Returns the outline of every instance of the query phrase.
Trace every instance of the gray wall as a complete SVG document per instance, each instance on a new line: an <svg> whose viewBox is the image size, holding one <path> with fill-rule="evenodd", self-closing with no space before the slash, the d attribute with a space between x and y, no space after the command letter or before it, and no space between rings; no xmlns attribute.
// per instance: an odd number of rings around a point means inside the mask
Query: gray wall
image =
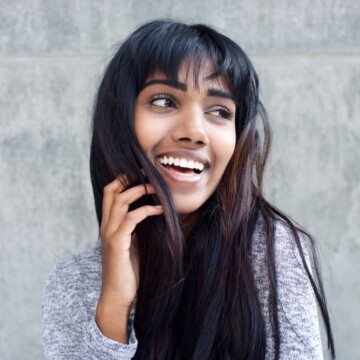
<svg viewBox="0 0 360 360"><path fill-rule="evenodd" d="M251 56L260 75L263 100L270 114L275 136L273 152L267 178L269 198L310 230L317 237L323 262L323 270L336 339L339 359L360 359L360 346L358 340L360 291L359 280L360 150L360 2L355 0L299 1L215 1L183 0L178 2L113 0L94 1L38 0L18 1L0 0L0 225L1 237L0 260L0 359L41 359L41 292L43 281L56 261L94 245L98 238L88 170L89 123L92 98L105 62L113 52L113 45L144 21L159 17L174 17L193 22L204 22L216 27L238 41Z"/></svg>

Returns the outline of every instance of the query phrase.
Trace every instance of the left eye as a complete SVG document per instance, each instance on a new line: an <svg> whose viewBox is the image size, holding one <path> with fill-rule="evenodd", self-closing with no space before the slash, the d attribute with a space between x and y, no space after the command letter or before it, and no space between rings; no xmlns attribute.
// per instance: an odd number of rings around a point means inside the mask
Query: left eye
<svg viewBox="0 0 360 360"><path fill-rule="evenodd" d="M172 104L171 100L167 99L159 99L152 101L152 104L158 106L163 107L167 107L172 105Z"/></svg>
<svg viewBox="0 0 360 360"><path fill-rule="evenodd" d="M155 106L162 107L173 107L175 102L174 102L173 98L166 95L158 95L156 96L155 96L151 99L150 104Z"/></svg>
<svg viewBox="0 0 360 360"><path fill-rule="evenodd" d="M224 118L226 119L230 119L232 117L232 113L226 108L217 108L219 109L215 109L211 111L210 110L210 114L212 114L218 117Z"/></svg>

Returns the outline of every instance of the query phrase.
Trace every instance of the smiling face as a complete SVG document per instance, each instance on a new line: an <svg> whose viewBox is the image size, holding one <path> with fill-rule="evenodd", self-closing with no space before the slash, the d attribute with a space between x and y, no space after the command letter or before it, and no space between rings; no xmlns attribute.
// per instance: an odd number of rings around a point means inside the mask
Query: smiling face
<svg viewBox="0 0 360 360"><path fill-rule="evenodd" d="M167 79L163 73L155 73L148 77L141 91L136 98L134 112L134 122L135 132L140 145L149 159L160 173L169 188L176 210L178 214L188 214L197 210L212 195L220 181L227 165L234 151L236 138L235 127L235 113L236 107L224 78L220 77L209 80L205 78L213 72L212 64L208 63L200 70L198 86L194 83L192 76L187 76L188 68L184 65L179 68L178 81Z"/></svg>

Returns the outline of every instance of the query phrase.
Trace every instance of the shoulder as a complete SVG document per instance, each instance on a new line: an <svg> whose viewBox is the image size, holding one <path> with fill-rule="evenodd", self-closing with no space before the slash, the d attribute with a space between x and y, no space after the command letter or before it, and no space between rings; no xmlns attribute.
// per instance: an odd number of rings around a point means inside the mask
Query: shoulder
<svg viewBox="0 0 360 360"><path fill-rule="evenodd" d="M302 254L311 275L312 271L310 259L310 252L305 238L300 231L296 231L297 237L289 224L284 221L278 220L273 223L274 237L272 241L268 240L267 227L264 220L260 218L255 229L252 245L251 258L255 283L259 293L260 301L267 312L269 312L268 303L272 290L272 286L276 286L277 290L277 300L282 312L285 308L285 302L288 306L288 311L295 304L303 303L314 300L314 295L309 277L303 261Z"/></svg>
<svg viewBox="0 0 360 360"><path fill-rule="evenodd" d="M76 255L74 255L67 259L56 264L46 280L44 287L44 295L45 299L61 296L62 299L74 300L75 302L76 295L81 296L85 293L95 296L99 293L101 285L101 250L98 246Z"/></svg>
<svg viewBox="0 0 360 360"><path fill-rule="evenodd" d="M72 255L72 256L64 260L57 263L54 268L53 272L60 276L66 276L70 274L74 275L75 274L79 275L90 270L91 271L97 271L101 263L101 247L94 247L79 254Z"/></svg>
<svg viewBox="0 0 360 360"><path fill-rule="evenodd" d="M309 244L304 234L299 230L294 228L294 231L289 224L283 220L273 220L273 226L274 236L273 243L269 245L269 241L267 233L267 227L264 219L260 217L257 222L254 233L252 243L252 251L253 261L263 261L267 254L269 248L273 247L277 265L280 265L281 263L292 264L296 263L297 267L301 263L301 259L299 247L304 254L306 260L308 263L310 253Z"/></svg>

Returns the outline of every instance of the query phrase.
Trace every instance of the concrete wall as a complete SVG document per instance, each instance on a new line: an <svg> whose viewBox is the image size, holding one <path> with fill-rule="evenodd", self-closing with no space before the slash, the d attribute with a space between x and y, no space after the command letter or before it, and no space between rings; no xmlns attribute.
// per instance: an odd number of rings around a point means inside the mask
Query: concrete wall
<svg viewBox="0 0 360 360"><path fill-rule="evenodd" d="M92 98L105 62L112 53L112 46L146 20L161 17L173 17L192 22L203 22L214 26L239 42L252 58L260 76L263 100L270 114L275 136L272 160L268 173L268 193L272 200L310 230L318 240L323 262L323 268L339 359L360 359L360 346L358 341L360 292L359 280L360 266L359 216L360 212L360 95L360 3L355 0L252 1L240 0L208 1L191 0L173 1L105 0L101 1L37 0L20 1L0 0L0 225L1 237L0 260L0 359L41 359L41 292L43 281L56 261L94 245L97 239L97 230L88 170L89 123Z"/></svg>

